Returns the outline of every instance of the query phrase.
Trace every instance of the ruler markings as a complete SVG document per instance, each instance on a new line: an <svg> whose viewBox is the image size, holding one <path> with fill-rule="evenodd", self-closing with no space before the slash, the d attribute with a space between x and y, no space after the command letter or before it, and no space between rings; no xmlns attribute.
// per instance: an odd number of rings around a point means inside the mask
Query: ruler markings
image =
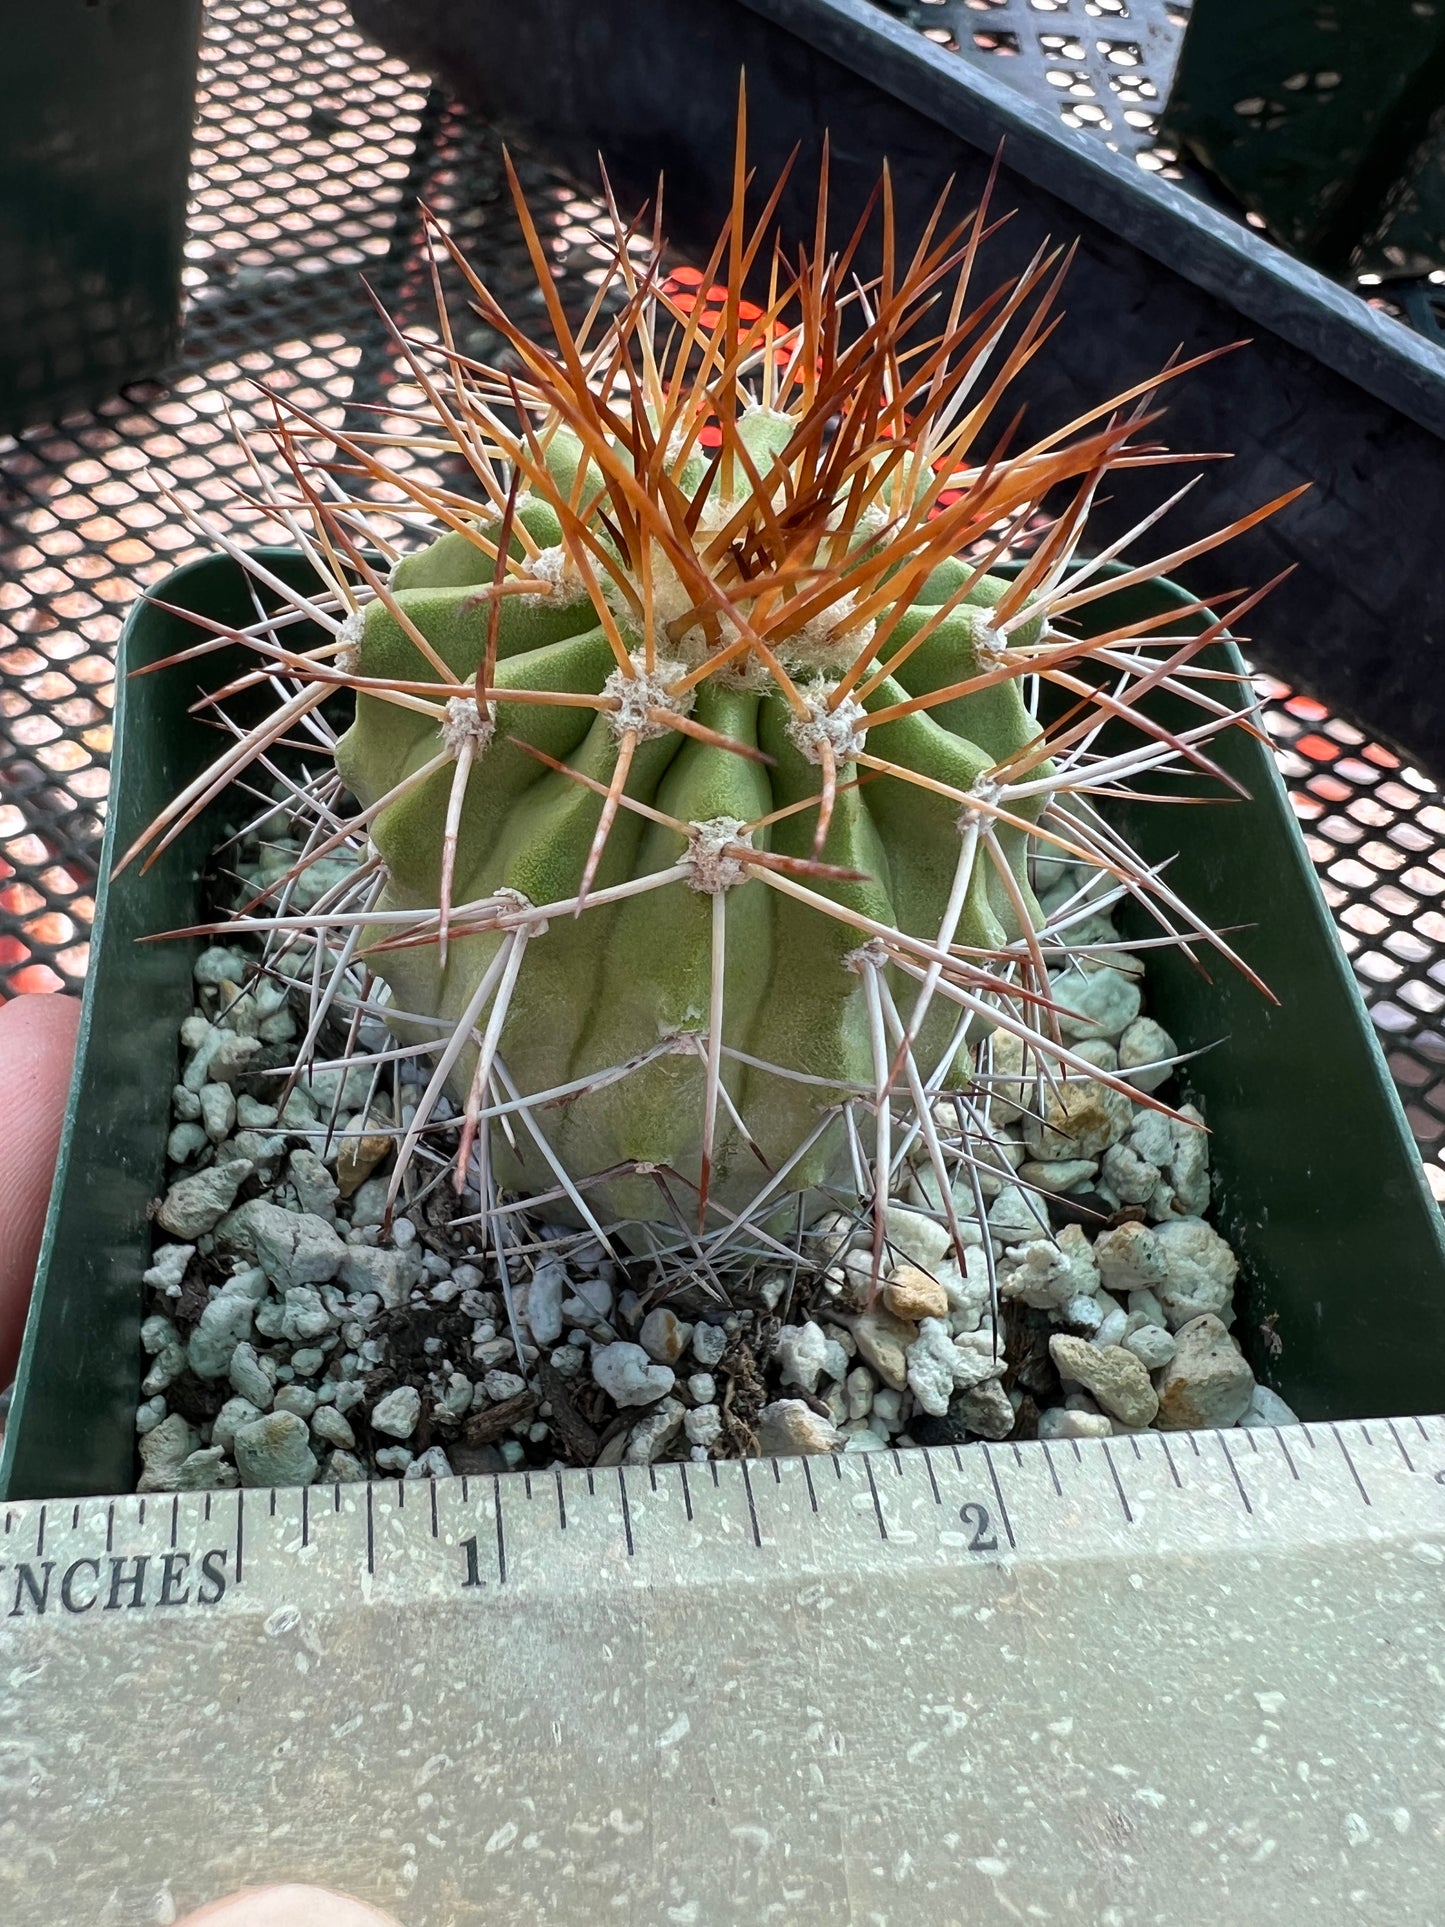
<svg viewBox="0 0 1445 1927"><path fill-rule="evenodd" d="M1413 1473L1416 1469L1404 1444L1393 1420L1388 1420L1387 1425L1405 1463L1408 1470Z"/></svg>
<svg viewBox="0 0 1445 1927"><path fill-rule="evenodd" d="M1076 1462L1079 1464L1083 1464L1083 1455L1079 1443L1076 1439L1071 1439L1070 1442Z"/></svg>
<svg viewBox="0 0 1445 1927"><path fill-rule="evenodd" d="M1412 1419L1422 1436L1428 1443L1430 1439L1429 1433L1421 1417L1417 1416Z"/></svg>
<svg viewBox="0 0 1445 1927"><path fill-rule="evenodd" d="M987 1443L983 1443L982 1450L985 1464L988 1470L999 1509L1000 1516L1010 1548L1016 1551L1017 1543L1001 1487Z"/></svg>
<svg viewBox="0 0 1445 1927"><path fill-rule="evenodd" d="M4 1530L6 1535L11 1534L13 1523L13 1514L7 1509L5 1516Z"/></svg>
<svg viewBox="0 0 1445 1927"><path fill-rule="evenodd" d="M632 1528L630 1506L625 1481L624 1469L620 1465L616 1468L627 1554L629 1558L635 1556L635 1546ZM498 1521L500 1533L500 1493L498 1499ZM754 1522L754 1533L756 1539L756 1522Z"/></svg>
<svg viewBox="0 0 1445 1927"><path fill-rule="evenodd" d="M469 1503L469 1480L467 1475L462 1475L460 1482L461 1488L461 1497L464 1505Z"/></svg>
<svg viewBox="0 0 1445 1927"><path fill-rule="evenodd" d="M1246 1512L1252 1515L1253 1507L1223 1432L1217 1434L1224 1457L1229 1467L1235 1485Z"/></svg>
<svg viewBox="0 0 1445 1927"><path fill-rule="evenodd" d="M872 1468L872 1453L863 1455L864 1468L871 1496L880 1539L886 1541L889 1537L881 1503Z"/></svg>
<svg viewBox="0 0 1445 1927"><path fill-rule="evenodd" d="M139 1496L137 1504L137 1520L139 1525L143 1526L145 1521L147 1505L146 1499Z"/></svg>
<svg viewBox="0 0 1445 1927"><path fill-rule="evenodd" d="M1134 1524L1134 1517L1107 1440L1102 1440L1101 1443L1106 1461L1127 1523Z"/></svg>
<svg viewBox="0 0 1445 1927"><path fill-rule="evenodd" d="M1371 1505L1371 1500L1337 1425L1331 1423L1330 1429L1334 1436L1360 1494L1361 1499L1366 1506Z"/></svg>
<svg viewBox="0 0 1445 1927"><path fill-rule="evenodd" d="M1185 1435L1194 1453L1197 1458L1202 1456L1198 1442L1195 1436L1192 1432L1185 1433Z"/></svg>
<svg viewBox="0 0 1445 1927"><path fill-rule="evenodd" d="M957 1555L963 1568L990 1554L1027 1561L1053 1557L1051 1535L1034 1529L1034 1501L1052 1492L1070 1511L1070 1553L1085 1558L1184 1545L1212 1556L1237 1553L1240 1531L1298 1555L1362 1537L1358 1506L1445 1544L1445 1525L1435 1495L1445 1473L1412 1456L1395 1421L1323 1423L1314 1427L1315 1457L1301 1461L1296 1442L1274 1427L1279 1458L1249 1439L1256 1463L1244 1480L1240 1441L1220 1432L1188 1480L1182 1479L1176 1440L1155 1434L1169 1478L1149 1478L1150 1454L1131 1437L1136 1472L1128 1473L1118 1440L1071 1441L1082 1475L1066 1490L1049 1440L1001 1450L992 1441L946 1453L894 1457L895 1476L912 1481L919 1501L926 1483L932 1510L919 1517L912 1493L899 1495L905 1511L889 1518L879 1455L833 1455L835 1479L847 1488L852 1503L825 1509L810 1459L783 1474L781 1461L769 1460L783 1511L764 1536L753 1462L708 1463L729 1503L707 1516L694 1508L689 1465L675 1465L682 1509L664 1508L650 1532L638 1532L635 1482L618 1466L616 1500L594 1479L595 1511L584 1497L584 1470L552 1472L557 1512L535 1506L538 1476L491 1475L498 1585L533 1592L559 1582L593 1589L605 1583L596 1564L597 1533L667 1585L726 1583L734 1574L738 1527L786 1571L790 1559L846 1571ZM389 1479L341 1505L336 1535L314 1532L310 1490L272 1488L238 1490L229 1548L208 1547L199 1529L214 1494L173 1494L141 1511L142 1494L71 1508L71 1527L57 1527L57 1502L33 1501L8 1508L12 1536L34 1549L4 1571L0 1610L5 1624L46 1611L41 1566L64 1555L80 1576L48 1597L53 1616L88 1611L88 1549L126 1565L120 1598L128 1606L212 1606L221 1598L245 1611L293 1600L290 1571L299 1549L310 1548L316 1560L294 1575L334 1609L345 1605L365 1566L393 1600L434 1600L459 1579L452 1536L440 1532L440 1506L454 1504L464 1481L427 1481L426 1500L404 1524L405 1485ZM263 1493L274 1527L246 1544L246 1511ZM559 1543L574 1525L574 1498L591 1522L570 1558ZM1279 1499L1302 1482L1325 1504L1279 1510ZM186 1560L200 1582L189 1600L173 1596ZM379 1532L375 1507L395 1494L396 1524ZM665 1469L648 1482L661 1503L673 1490ZM686 1518L690 1556L680 1564L674 1534ZM794 1508L787 1489L802 1482L809 1505ZM1098 1505L1106 1474L1118 1507ZM1317 1452L1327 1423L1338 1452ZM474 1539L466 1568L477 1584ZM1358 1497L1342 1506L1348 1483Z"/></svg>
<svg viewBox="0 0 1445 1927"><path fill-rule="evenodd" d="M762 1543L753 1490L746 1460L739 1460L747 1503L753 1541L755 1546L760 1548ZM718 1483L715 1462L714 1463L714 1483Z"/></svg>
<svg viewBox="0 0 1445 1927"><path fill-rule="evenodd" d="M333 1484L333 1512L339 1514L341 1510L341 1483L338 1481Z"/></svg>
<svg viewBox="0 0 1445 1927"><path fill-rule="evenodd" d="M1254 1436L1254 1428L1243 1428L1244 1432L1244 1436L1252 1453L1258 1457L1259 1448Z"/></svg>
<svg viewBox="0 0 1445 1927"><path fill-rule="evenodd" d="M1317 1443L1312 1433L1308 1424L1302 1424L1299 1429L1312 1451L1317 1449Z"/></svg>
<svg viewBox="0 0 1445 1927"><path fill-rule="evenodd" d="M1371 1439L1366 1421L1361 1420L1357 1422L1359 1430L1363 1437L1364 1442L1367 1446L1373 1443Z"/></svg>

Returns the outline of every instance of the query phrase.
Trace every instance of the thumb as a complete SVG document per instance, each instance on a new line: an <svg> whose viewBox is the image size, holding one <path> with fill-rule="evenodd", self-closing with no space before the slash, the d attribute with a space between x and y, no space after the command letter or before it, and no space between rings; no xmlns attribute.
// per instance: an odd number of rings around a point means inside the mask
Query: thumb
<svg viewBox="0 0 1445 1927"><path fill-rule="evenodd" d="M0 1004L0 1387L14 1377L54 1171L81 1008L77 999L56 995L25 995Z"/></svg>
<svg viewBox="0 0 1445 1927"><path fill-rule="evenodd" d="M331 1890L294 1883L250 1890L209 1903L183 1919L177 1927L399 1927L393 1917Z"/></svg>

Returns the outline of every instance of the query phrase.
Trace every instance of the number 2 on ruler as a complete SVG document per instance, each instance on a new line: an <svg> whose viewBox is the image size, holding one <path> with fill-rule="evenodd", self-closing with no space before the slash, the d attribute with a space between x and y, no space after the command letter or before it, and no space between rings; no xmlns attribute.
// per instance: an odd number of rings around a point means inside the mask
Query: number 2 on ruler
<svg viewBox="0 0 1445 1927"><path fill-rule="evenodd" d="M960 1519L964 1526L970 1528L973 1535L966 1549L971 1552L993 1552L998 1550L997 1535L990 1532L990 1516L985 1506L977 1502L969 1502L960 1507Z"/></svg>

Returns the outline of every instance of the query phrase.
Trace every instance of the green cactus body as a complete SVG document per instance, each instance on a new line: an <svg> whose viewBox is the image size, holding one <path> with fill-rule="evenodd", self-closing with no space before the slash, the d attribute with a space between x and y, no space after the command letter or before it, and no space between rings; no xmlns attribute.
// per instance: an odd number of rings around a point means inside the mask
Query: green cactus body
<svg viewBox="0 0 1445 1927"><path fill-rule="evenodd" d="M529 942L500 1038L501 1063L524 1097L593 1078L680 1039L641 1068L534 1113L556 1156L577 1181L625 1167L587 1195L594 1211L612 1221L668 1215L650 1165L678 1175L680 1203L700 1178L708 1027L715 941L713 888L697 873L645 893L558 914ZM727 881L723 1030L725 1096L714 1140L710 1196L727 1213L742 1210L848 1090L871 1092L876 1074L865 987L849 961L868 933L739 871ZM476 750L461 817L452 901L459 906L511 890L539 908L575 897L604 805L599 793L520 748L527 743L606 788L618 765L620 730L614 714L527 700L528 692L599 694L620 666L589 595L561 587L554 593L502 599L495 683L519 695L496 703L490 737ZM641 737L624 795L690 825L746 825L797 802L815 802L755 833L752 847L804 860L813 854L820 769L800 745L790 705L776 683L753 667L741 680L714 675L696 685L692 720L771 759L765 763L667 727ZM958 867L960 805L952 798L845 760L822 861L862 874L860 879L803 878L807 888L889 929L936 943ZM1039 733L1012 679L865 730L868 754L965 793ZM493 562L484 549L452 531L396 567L391 601L462 681L471 681L486 654ZM503 936L454 934L443 966L435 943L371 953L414 1034L445 1035L466 1013ZM438 905L450 765L381 810L370 831L390 877L382 907L412 910ZM441 752L445 735L424 715L363 692L337 754L342 779L367 807ZM985 611L1005 586L987 577L864 702L871 713L978 674ZM975 864L953 941L993 952L1019 935L1018 903L1034 916L1023 831L1000 834L1017 895L988 861ZM676 866L691 846L679 832L623 806L617 814L591 893ZM355 664L357 675L423 683L436 675L385 599L366 607ZM548 1190L557 1179L521 1127L492 1133L493 1166L504 1186ZM791 1194L835 1182L848 1167L844 1127L836 1121L791 1170L780 1190ZM939 566L886 638L886 660L967 576L957 561ZM956 1045L958 1007L936 999L913 1046L925 1078ZM558 554L563 534L552 506L530 494L517 509L535 543ZM832 687L815 643L811 659L789 665L801 688ZM557 436L549 461L576 501L575 453ZM454 1095L464 1099L478 1054L473 1040L451 1076ZM917 986L898 972L888 979L906 1022ZM617 614L629 649L643 648L636 624ZM946 1073L950 1084L967 1077L966 1053ZM857 653L843 644L837 674ZM1036 816L1042 798L1014 808ZM657 657L680 654L658 638Z"/></svg>

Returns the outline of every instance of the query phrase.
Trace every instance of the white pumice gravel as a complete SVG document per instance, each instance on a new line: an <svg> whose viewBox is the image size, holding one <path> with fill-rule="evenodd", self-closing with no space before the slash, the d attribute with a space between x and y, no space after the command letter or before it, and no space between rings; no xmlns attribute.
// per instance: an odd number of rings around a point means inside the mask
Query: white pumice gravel
<svg viewBox="0 0 1445 1927"><path fill-rule="evenodd" d="M303 1030L305 961L268 980L242 945L202 951L172 1090L171 1158L149 1267L135 1418L143 1490L440 1476L560 1463L637 1466L670 1459L856 1452L1026 1437L1094 1439L1142 1428L1295 1424L1291 1407L1255 1379L1233 1335L1238 1260L1210 1217L1209 1132L1189 1098L1179 1043L1147 1014L1144 961L1117 948L1052 976L1069 1048L1094 1072L1120 1075L1178 1115L1131 1103L1092 1075L1026 1076L1015 1040L994 1033L987 1103L994 1137L942 1184L920 1139L883 1214L880 1268L869 1211L834 1211L805 1230L797 1262L754 1275L731 1309L701 1277L661 1281L644 1261L615 1262L591 1236L519 1219L504 1281L495 1258L408 1192L387 1226L393 1132L415 1114L420 1067L320 1064L287 1090L288 1043ZM1093 916L1086 941L1118 946L1107 918Z"/></svg>

